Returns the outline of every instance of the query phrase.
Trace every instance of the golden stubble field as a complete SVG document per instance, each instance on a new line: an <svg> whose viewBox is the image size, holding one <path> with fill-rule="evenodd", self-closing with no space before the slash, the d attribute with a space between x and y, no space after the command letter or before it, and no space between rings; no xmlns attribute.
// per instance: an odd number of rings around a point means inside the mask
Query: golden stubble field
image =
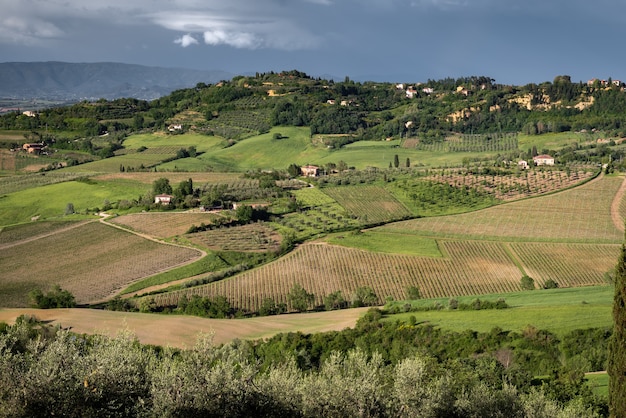
<svg viewBox="0 0 626 418"><path fill-rule="evenodd" d="M214 344L226 343L238 339L258 339L267 338L282 332L298 332L311 333L338 330L354 327L358 318L366 312L366 308L336 311L307 313L241 319L210 319L191 316L163 315L109 311L88 309L55 309L51 310L29 309L0 309L0 322L13 323L19 315L29 315L53 325L58 325L80 334L98 334L114 336L123 331L129 331L136 335L140 343L183 348L191 348L195 343L200 333L212 333Z"/></svg>

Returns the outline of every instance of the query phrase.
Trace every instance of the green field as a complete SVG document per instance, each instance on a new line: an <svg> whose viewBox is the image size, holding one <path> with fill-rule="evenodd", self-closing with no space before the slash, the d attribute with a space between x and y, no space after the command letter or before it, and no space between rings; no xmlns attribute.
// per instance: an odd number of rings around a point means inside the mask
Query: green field
<svg viewBox="0 0 626 418"><path fill-rule="evenodd" d="M206 152L214 149L218 149L224 144L224 140L218 137L196 134L187 134L171 135L163 133L153 133L149 134L141 134L133 135L124 140L124 147L130 150L136 150L141 147L145 147L151 150L166 147L187 148L194 146L198 152Z"/></svg>
<svg viewBox="0 0 626 418"><path fill-rule="evenodd" d="M108 172L110 173L119 172L122 165L126 171L135 170L140 170L142 166L146 169L153 167L165 160L174 158L176 154L176 149L166 149L167 153L161 154L147 152L143 153L132 153L113 157L91 162L72 167L62 169L62 171L79 172Z"/></svg>
<svg viewBox="0 0 626 418"><path fill-rule="evenodd" d="M592 141L599 137L603 137L601 133L587 133L587 134L571 132L563 132L561 133L547 133L540 135L534 135L518 134L518 145L520 149L525 151L535 146L540 154L543 149L551 150L558 149L575 144L579 144L583 142Z"/></svg>
<svg viewBox="0 0 626 418"><path fill-rule="evenodd" d="M317 161L329 152L324 148L313 146L310 140L310 128L278 127L273 129L268 133L243 140L230 147L201 155L199 159L211 165L217 170L224 168L235 170L279 168L285 170L290 163L306 164L310 162ZM274 133L279 133L284 137L278 140L273 139Z"/></svg>
<svg viewBox="0 0 626 418"><path fill-rule="evenodd" d="M40 219L63 218L68 203L73 203L76 212L84 212L85 210L103 206L105 200L116 202L121 199L134 199L150 190L147 186L138 182L118 180L114 181L99 181L90 180L86 181L72 181L32 188L13 193L0 197L0 225L8 225L30 221L32 217L40 216Z"/></svg>
<svg viewBox="0 0 626 418"><path fill-rule="evenodd" d="M596 373L586 373L585 377L592 389L595 394L605 399L608 399L609 393L609 377L608 373L604 372L598 372Z"/></svg>
<svg viewBox="0 0 626 418"><path fill-rule="evenodd" d="M385 318L389 321L408 321L410 316L414 316L419 323L426 322L448 329L460 332L469 329L486 333L496 326L505 330L519 331L530 325L540 329L545 329L562 336L576 329L602 327L611 328L612 323L613 287L609 286L596 286L562 289L540 290L512 293L457 297L459 303L469 303L476 298L493 301L503 297L510 309L470 311L444 310L421 311L390 315ZM432 306L437 303L447 307L449 299L439 298L410 302L416 306ZM407 302L394 302L401 305Z"/></svg>
<svg viewBox="0 0 626 418"><path fill-rule="evenodd" d="M220 171L241 171L249 169L285 169L292 163L303 165L308 164L323 165L343 161L359 169L370 167L387 168L397 153L403 167L408 157L413 165L439 166L460 165L465 158L488 157L487 153L468 153L428 152L398 148L397 142L370 141L364 146L360 143L338 149L328 149L311 141L309 128L291 127L282 126L273 128L267 133L242 140L229 147L220 149L214 144L204 153L198 157L164 163L158 167L164 170L203 170L210 169ZM138 139L129 143L131 147L145 146L149 147L153 138L138 135ZM168 144L165 139L157 138L155 143L164 146ZM284 138L277 140L272 138L275 133L280 133ZM209 137L199 136L198 141L204 141ZM197 142L198 151L201 151L201 142ZM181 139L181 145L187 144Z"/></svg>
<svg viewBox="0 0 626 418"><path fill-rule="evenodd" d="M152 286L156 286L191 277L223 269L229 266L221 259L211 252L208 255L192 263L178 268L154 275L134 283L122 291L121 294L126 294L135 292Z"/></svg>
<svg viewBox="0 0 626 418"><path fill-rule="evenodd" d="M375 252L395 254L403 254L430 257L443 257L436 240L409 234L388 233L372 231L363 231L365 232L339 234L329 237L326 241L332 244Z"/></svg>
<svg viewBox="0 0 626 418"><path fill-rule="evenodd" d="M404 218L411 216L411 212L391 194L382 187L378 186L364 185L365 186L345 187L327 187L322 190L334 199L351 214L359 218L365 223L375 223Z"/></svg>

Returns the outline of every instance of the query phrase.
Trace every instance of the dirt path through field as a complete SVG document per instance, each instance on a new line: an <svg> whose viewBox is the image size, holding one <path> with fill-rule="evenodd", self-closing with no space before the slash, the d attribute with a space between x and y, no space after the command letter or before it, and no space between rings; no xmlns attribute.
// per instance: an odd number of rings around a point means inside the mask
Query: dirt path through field
<svg viewBox="0 0 626 418"><path fill-rule="evenodd" d="M126 232L134 234L142 238L164 245L169 245L182 248L195 250L200 254L199 257L189 260L183 263L179 264L145 277L139 279L131 283L125 284L123 288L117 289L106 298L102 300L89 302L93 304L104 302L115 296L130 285L136 282L161 273L193 263L206 256L207 252L198 248L185 246L180 244L172 243L157 239L149 235L137 232L116 224L108 222L106 220L110 215L101 212L100 222L108 226L122 230ZM172 285L169 282L165 287ZM141 293L146 293L142 289Z"/></svg>
<svg viewBox="0 0 626 418"><path fill-rule="evenodd" d="M620 205L623 198L626 192L626 176L623 181L612 202L610 212L611 210L611 217L614 224L617 229L623 232L625 231L624 219L622 217L619 212Z"/></svg>
<svg viewBox="0 0 626 418"><path fill-rule="evenodd" d="M297 332L312 333L343 329L355 326L357 321L369 308L348 309L336 311L292 314L242 319L208 319L191 316L147 314L75 308L77 309L52 309L48 310L32 309L0 309L0 321L12 324L17 317L24 314L34 316L40 320L69 329L75 333L115 335L124 330L128 330L135 334L141 343L184 348L188 348L194 345L200 333L214 333L214 343L219 344L229 342L235 339L254 339L267 338L282 332Z"/></svg>
<svg viewBox="0 0 626 418"><path fill-rule="evenodd" d="M51 231L51 232L29 237L21 240L0 245L0 250L1 250L13 247L51 236L71 230L82 226L86 224L91 222L95 222L95 220L88 220L74 223L68 226Z"/></svg>

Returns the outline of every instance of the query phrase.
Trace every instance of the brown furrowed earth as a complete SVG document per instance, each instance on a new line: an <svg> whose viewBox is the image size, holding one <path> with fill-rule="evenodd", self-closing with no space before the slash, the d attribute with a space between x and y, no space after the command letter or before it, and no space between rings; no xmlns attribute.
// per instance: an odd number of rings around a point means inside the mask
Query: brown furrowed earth
<svg viewBox="0 0 626 418"><path fill-rule="evenodd" d="M137 232L160 238L165 238L185 234L192 225L210 224L221 215L207 212L147 212L141 213L130 214L108 219L109 222L125 227Z"/></svg>
<svg viewBox="0 0 626 418"><path fill-rule="evenodd" d="M89 222L70 229L66 228L33 240L23 239L19 244L8 246L0 252L0 264L4 272L0 280L0 306L7 307L28 306L28 293L36 287L46 292L54 285L58 285L75 295L77 303L87 303L109 297L136 280L174 267L196 259L201 255L201 251L158 243L98 222Z"/></svg>
<svg viewBox="0 0 626 418"><path fill-rule="evenodd" d="M314 333L334 330L338 331L350 327L354 327L359 317L365 313L366 308L273 316L242 319L208 319L191 316L173 315L161 315L110 311L90 309L53 309L49 310L31 309L0 309L0 322L13 323L19 315L29 315L53 325L58 325L77 333L98 334L114 336L123 331L129 331L136 335L140 343L183 348L190 348L195 344L200 333L213 333L213 342L217 344L226 343L238 339L258 339L267 338L282 332L293 332Z"/></svg>

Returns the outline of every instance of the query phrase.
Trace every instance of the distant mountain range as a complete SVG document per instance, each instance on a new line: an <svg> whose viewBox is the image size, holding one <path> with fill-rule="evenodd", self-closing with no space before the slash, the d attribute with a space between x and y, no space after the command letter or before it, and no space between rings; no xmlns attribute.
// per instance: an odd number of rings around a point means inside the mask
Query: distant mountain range
<svg viewBox="0 0 626 418"><path fill-rule="evenodd" d="M0 98L61 100L66 101L76 100L113 99L123 97L130 97L147 100L151 100L168 94L176 89L192 87L201 82L209 84L224 80L230 80L235 74L222 71L207 71L173 68L166 68L107 62L97 63L35 62L8 62L0 64Z"/></svg>

